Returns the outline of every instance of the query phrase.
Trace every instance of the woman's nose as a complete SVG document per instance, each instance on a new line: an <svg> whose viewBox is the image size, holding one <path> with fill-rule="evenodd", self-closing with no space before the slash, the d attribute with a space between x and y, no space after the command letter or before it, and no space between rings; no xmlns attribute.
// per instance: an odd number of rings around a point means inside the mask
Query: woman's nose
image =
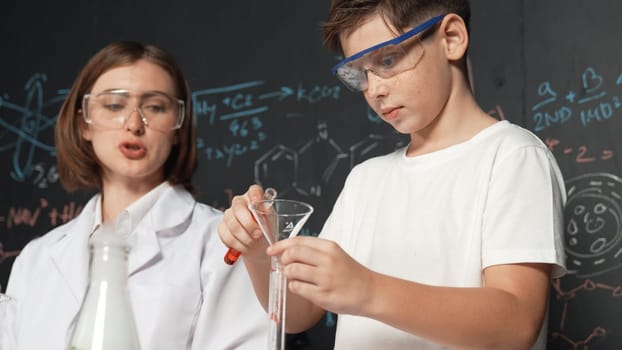
<svg viewBox="0 0 622 350"><path fill-rule="evenodd" d="M136 134L140 134L144 133L146 121L145 121L141 111L137 108L133 109L128 116L125 124L126 130L130 131Z"/></svg>

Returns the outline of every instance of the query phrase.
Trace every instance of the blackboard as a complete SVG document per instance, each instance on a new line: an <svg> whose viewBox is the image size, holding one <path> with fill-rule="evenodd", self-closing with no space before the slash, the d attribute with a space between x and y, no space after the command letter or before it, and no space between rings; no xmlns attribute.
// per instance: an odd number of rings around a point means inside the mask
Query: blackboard
<svg viewBox="0 0 622 350"><path fill-rule="evenodd" d="M199 168L195 178L200 200L221 209L227 207L232 194L242 193L253 181L277 188L282 196L309 202L316 210L302 233L316 235L327 216L349 170L362 161L404 145L408 140L385 125L368 109L361 95L345 90L328 71L340 57L321 47L318 24L326 17L329 1L258 1L210 2L123 1L14 2L3 4L0 17L1 50L0 69L0 284L5 286L14 257L27 242L75 216L89 197L88 193L65 194L58 182L52 133L55 116L77 72L91 55L113 40L137 40L162 46L176 56L191 85L198 127ZM473 89L481 106L498 119L508 119L533 131L553 150L565 177L568 191L565 240L570 274L551 284L549 349L613 349L622 346L622 324L617 317L622 311L621 227L622 221L621 129L622 37L617 16L622 6L614 1L479 0L472 3L472 38L470 56ZM331 349L335 318L330 314L309 332L290 337L290 349Z"/></svg>

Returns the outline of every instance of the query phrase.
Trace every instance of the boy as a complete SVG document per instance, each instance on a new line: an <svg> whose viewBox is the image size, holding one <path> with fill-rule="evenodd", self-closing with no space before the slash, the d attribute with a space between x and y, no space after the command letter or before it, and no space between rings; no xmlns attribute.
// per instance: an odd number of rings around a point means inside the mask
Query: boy
<svg viewBox="0 0 622 350"><path fill-rule="evenodd" d="M298 237L276 243L267 250L268 255L280 255L289 283L287 326L289 332L300 332L314 325L326 310L339 314L335 343L335 349L424 349L461 348L544 349L545 319L550 278L565 274L562 240L565 193L562 176L552 155L535 135L506 121L499 122L481 110L470 91L466 70L470 9L467 1L379 0L333 0L328 20L324 25L324 42L347 57L332 70L351 89L361 91L373 110L398 131L410 135L410 145L385 156L371 159L353 168L319 237ZM263 195L260 186L252 186L244 196L235 197L218 229L224 244L241 251L258 297L266 309L268 290L269 259L264 252L265 244L246 207L248 201L257 200Z"/></svg>

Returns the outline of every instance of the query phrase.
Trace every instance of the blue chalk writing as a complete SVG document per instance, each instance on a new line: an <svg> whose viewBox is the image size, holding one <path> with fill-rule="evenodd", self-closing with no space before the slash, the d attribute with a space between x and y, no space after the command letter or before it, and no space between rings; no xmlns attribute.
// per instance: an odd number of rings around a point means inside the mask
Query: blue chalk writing
<svg viewBox="0 0 622 350"><path fill-rule="evenodd" d="M537 112L533 115L533 119L536 124L535 127L535 131L540 131L554 124L562 124L566 122L571 118L572 114L572 110L567 106L563 106L558 109L553 111L552 113L548 112Z"/></svg>
<svg viewBox="0 0 622 350"><path fill-rule="evenodd" d="M592 108L581 110L580 115L581 122L583 126L587 126L589 124L593 122L599 122L611 119L614 114L614 110L620 107L619 99L615 97L613 102L604 102ZM616 104L616 100L618 101Z"/></svg>
<svg viewBox="0 0 622 350"><path fill-rule="evenodd" d="M257 80L228 86L199 90L192 95L195 112L198 117L207 116L209 125L213 125L217 122L242 117L256 115L268 111L271 106L264 104L271 101L277 103L284 101L290 96L295 97L295 102L307 102L312 104L317 103L325 99L331 99L336 100L340 97L341 87L337 85L312 85L308 87L298 82L296 89L281 85L276 91L261 91L257 92L253 90L265 86L265 81ZM217 98L222 95L221 99Z"/></svg>
<svg viewBox="0 0 622 350"><path fill-rule="evenodd" d="M584 91L587 96L583 97L577 103L581 104L595 100L603 97L607 94L603 91L598 91L601 87L603 83L603 77L595 72L593 67L588 67L582 75L582 86Z"/></svg>
<svg viewBox="0 0 622 350"><path fill-rule="evenodd" d="M558 100L558 89L554 88L554 84L549 81L540 82L537 86L537 94L540 98L531 106L532 118L535 124L534 131L540 132L552 126L564 124L576 119L580 126L587 127L595 123L601 123L613 119L618 115L617 111L622 105L618 96L607 91L607 79L593 67L587 67L581 74L578 80L580 84L578 90L569 89L565 94L563 100ZM622 84L622 75L617 75L616 80L616 86Z"/></svg>
<svg viewBox="0 0 622 350"><path fill-rule="evenodd" d="M227 114L225 114L220 117L220 120L227 120L242 117L253 115L256 115L264 112L268 110L268 107L265 106L243 111Z"/></svg>
<svg viewBox="0 0 622 350"><path fill-rule="evenodd" d="M276 97L278 97L278 100L282 100L287 97L293 95L294 93L292 89L287 87L281 87L281 89L280 90L275 92L271 92L259 95L259 99L262 99L260 100Z"/></svg>
<svg viewBox="0 0 622 350"><path fill-rule="evenodd" d="M47 76L43 74L35 74L25 83L26 100L23 106L9 101L7 94L0 99L0 124L5 130L0 139L0 151L12 151L12 168L10 172L10 177L16 181L22 182L41 170L34 167L36 151L40 151L49 156L55 156L55 147L51 144L47 144L39 139L41 133L53 127L56 119L56 114L59 106L65 98L64 90L54 97L48 100L44 100L43 85L47 80ZM43 111L52 108L53 116L46 116ZM42 181L37 180L40 186Z"/></svg>
<svg viewBox="0 0 622 350"><path fill-rule="evenodd" d="M556 101L557 97L557 92L553 91L551 87L550 82L546 81L541 83L538 87L538 95L544 98L544 99L536 104L532 107L532 111L535 111L539 109L543 106L551 103Z"/></svg>

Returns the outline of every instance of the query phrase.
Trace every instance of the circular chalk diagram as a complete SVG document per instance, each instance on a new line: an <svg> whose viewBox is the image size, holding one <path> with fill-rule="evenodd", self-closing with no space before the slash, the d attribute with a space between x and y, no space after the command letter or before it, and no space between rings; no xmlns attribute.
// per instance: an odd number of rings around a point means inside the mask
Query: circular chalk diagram
<svg viewBox="0 0 622 350"><path fill-rule="evenodd" d="M614 175L603 173L593 173L579 176L566 181L566 186L568 197L564 211L565 221L565 230L564 235L567 258L567 267L570 274L575 274L579 277L584 278L599 275L618 268L622 266L622 180Z"/></svg>

